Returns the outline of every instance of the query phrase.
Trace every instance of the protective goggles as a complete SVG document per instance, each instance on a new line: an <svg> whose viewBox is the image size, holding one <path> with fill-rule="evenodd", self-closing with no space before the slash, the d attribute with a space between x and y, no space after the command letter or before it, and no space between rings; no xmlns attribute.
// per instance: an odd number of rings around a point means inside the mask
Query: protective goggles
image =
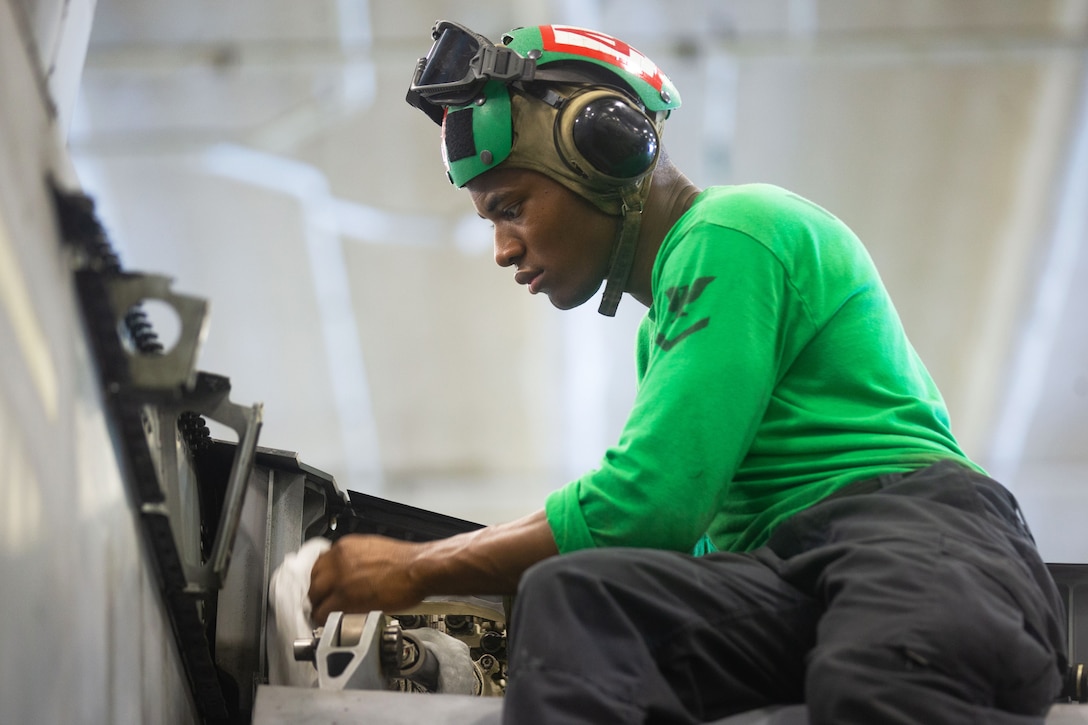
<svg viewBox="0 0 1088 725"><path fill-rule="evenodd" d="M418 60L406 100L413 106L423 111L440 125L445 107L467 105L475 99L489 79L509 83L533 80L536 60L524 58L508 48L494 45L490 40L457 23L439 20L432 30L433 45L426 56Z"/></svg>

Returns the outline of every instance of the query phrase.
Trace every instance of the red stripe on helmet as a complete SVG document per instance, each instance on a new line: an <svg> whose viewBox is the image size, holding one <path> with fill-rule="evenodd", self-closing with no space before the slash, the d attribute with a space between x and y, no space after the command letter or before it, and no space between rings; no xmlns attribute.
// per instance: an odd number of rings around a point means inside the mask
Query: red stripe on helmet
<svg viewBox="0 0 1088 725"><path fill-rule="evenodd" d="M663 88L664 76L655 64L643 54L623 41L603 33L578 27L559 25L547 25L539 27L544 51L574 54L605 62L641 78L659 92Z"/></svg>

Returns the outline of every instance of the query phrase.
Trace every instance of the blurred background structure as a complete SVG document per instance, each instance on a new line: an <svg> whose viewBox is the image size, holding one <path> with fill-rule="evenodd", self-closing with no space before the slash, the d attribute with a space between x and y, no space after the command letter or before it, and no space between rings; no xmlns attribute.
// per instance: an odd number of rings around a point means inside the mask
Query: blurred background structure
<svg viewBox="0 0 1088 725"><path fill-rule="evenodd" d="M627 40L657 62L680 87L684 103L668 122L664 145L698 185L774 182L810 198L846 220L869 246L911 336L946 397L964 449L1017 493L1047 562L1088 562L1088 104L1088 0L305 0L0 0L0 612L0 723L187 723L201 720L187 652L202 649L210 620L222 655L239 626L192 592L167 591L142 524L160 514L133 504L134 476L98 372L73 274L86 260L61 240L52 186L93 196L126 271L173 276L173 291L211 300L210 328L198 369L229 377L237 403L265 403L261 445L297 451L304 463L334 475L341 487L488 524L538 509L547 493L596 464L621 427L634 393L633 335L643 310L628 298L614 320L598 316L595 301L566 314L527 294L492 259L490 231L442 172L437 127L402 100L415 62L428 49L433 21L452 18L494 39L517 24L560 23L594 27ZM167 346L178 335L172 307L150 301L146 309ZM261 567L242 564L234 575L256 581L250 614L263 619ZM195 637L178 626L179 603L202 607ZM250 502L270 517L270 483Z"/></svg>
<svg viewBox="0 0 1088 725"><path fill-rule="evenodd" d="M492 261L489 229L442 173L436 126L402 100L415 60L428 49L434 20L455 19L494 39L517 24L562 23L598 28L630 42L657 62L679 86L684 105L668 122L664 145L698 185L769 182L788 187L827 207L853 227L872 251L912 338L948 399L955 429L967 450L1020 495L1048 559L1084 557L1084 486L1088 478L1088 229L1088 3L1083 0L877 0L480 0L470 3L429 0L196 1L98 0L79 94L66 123L71 154L84 189L94 197L127 267L173 275L176 289L211 299L213 317L202 366L230 374L239 398L265 401L263 444L294 450L349 488L487 523L529 512L553 489L592 465L617 435L633 393L633 331L643 310L628 298L614 321L597 316L595 302L566 314L529 295Z"/></svg>

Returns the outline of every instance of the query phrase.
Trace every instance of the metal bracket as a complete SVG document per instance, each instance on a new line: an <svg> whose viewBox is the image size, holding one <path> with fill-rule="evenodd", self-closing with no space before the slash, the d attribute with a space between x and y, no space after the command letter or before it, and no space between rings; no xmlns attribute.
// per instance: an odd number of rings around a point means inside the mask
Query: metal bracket
<svg viewBox="0 0 1088 725"><path fill-rule="evenodd" d="M151 354L136 354L129 357L129 381L134 388L152 394L176 395L194 386L197 373L196 361L207 332L207 301L201 298L176 294L170 290L172 279L166 276L150 274L122 273L108 278L107 289L111 306L123 342L123 327L126 315L146 300L159 300L169 305L177 315L181 326L180 337L172 349Z"/></svg>
<svg viewBox="0 0 1088 725"><path fill-rule="evenodd" d="M118 383L114 395L144 406L145 429L152 457L158 459L157 469L161 499L141 502L141 514L167 516L184 569L186 593L202 595L219 589L225 577L249 477L252 470L262 418L262 405L241 406L229 401L230 383L227 377L196 371L195 364L207 331L207 300L172 292L170 277L121 272L104 280L119 344L129 350L127 379ZM187 411L202 415L233 430L239 436L210 557L203 563L197 537L202 522L195 504L196 489L186 484L178 452L178 418ZM149 349L138 340L126 347L123 342L134 333L125 326L129 315L147 300L159 300L172 308L181 324L180 334L175 346L164 352L157 343Z"/></svg>
<svg viewBox="0 0 1088 725"><path fill-rule="evenodd" d="M374 611L364 615L355 615L338 612L331 613L314 648L315 663L318 671L318 686L324 689L340 690L347 689L360 689L375 690L386 689L388 678L384 671L381 656L382 636L388 622L387 618L381 611Z"/></svg>
<svg viewBox="0 0 1088 725"><path fill-rule="evenodd" d="M166 500L165 512L173 524L175 540L182 556L187 593L204 594L221 589L226 574L256 453L258 436L262 423L263 407L259 403L248 407L232 403L228 397L230 390L229 379L200 371L196 376L193 388L185 391L178 401L155 406L159 425L152 427L149 442L153 451L158 450L160 480ZM196 540L186 540L186 534L199 531L199 513L194 521L187 520L186 502L191 502L195 491L188 491L179 457L177 435L179 418L186 412L196 413L232 429L238 437L211 553L206 562L201 563L200 550ZM154 503L141 506L142 513L161 513L163 505Z"/></svg>
<svg viewBox="0 0 1088 725"><path fill-rule="evenodd" d="M195 365L207 328L207 301L171 292L169 277L125 272L96 214L93 199L77 191L53 187L59 229L66 244L85 325L112 422L121 465L134 505L138 511L177 645L198 711L205 724L231 722L230 707L208 641L210 621L207 608L225 579L261 424L261 406L243 407L229 402L229 379L197 372ZM195 458L186 440L179 440L178 417L185 413L204 415L236 431L239 441L222 496L216 531L210 551L200 544L203 521ZM165 351L142 311L142 301L161 300L176 313L181 329L177 343Z"/></svg>

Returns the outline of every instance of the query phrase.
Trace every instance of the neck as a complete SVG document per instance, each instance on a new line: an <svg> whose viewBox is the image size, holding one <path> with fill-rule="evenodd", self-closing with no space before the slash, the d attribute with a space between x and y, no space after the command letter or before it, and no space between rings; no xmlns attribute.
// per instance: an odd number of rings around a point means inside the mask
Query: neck
<svg viewBox="0 0 1088 725"><path fill-rule="evenodd" d="M650 191L643 212L637 250L626 292L645 306L650 307L653 293L651 282L652 269L663 240L671 228L688 209L701 190L697 187L663 154L653 174Z"/></svg>

